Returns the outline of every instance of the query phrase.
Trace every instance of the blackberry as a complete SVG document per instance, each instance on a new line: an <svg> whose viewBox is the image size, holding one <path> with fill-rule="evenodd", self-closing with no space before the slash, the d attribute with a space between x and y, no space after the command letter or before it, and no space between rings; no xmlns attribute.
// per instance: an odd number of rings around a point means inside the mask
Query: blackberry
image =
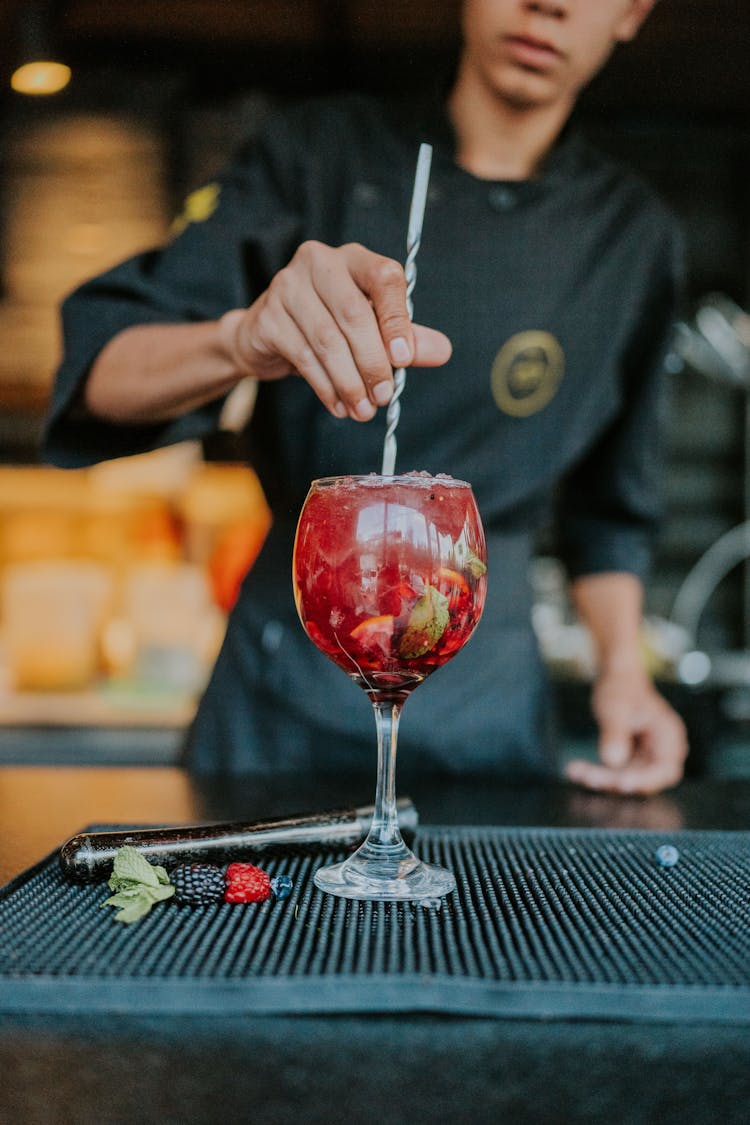
<svg viewBox="0 0 750 1125"><path fill-rule="evenodd" d="M223 900L225 888L225 878L223 869L210 864L194 863L179 866L172 871L170 877L175 889L175 900L178 904L196 906L212 904Z"/></svg>

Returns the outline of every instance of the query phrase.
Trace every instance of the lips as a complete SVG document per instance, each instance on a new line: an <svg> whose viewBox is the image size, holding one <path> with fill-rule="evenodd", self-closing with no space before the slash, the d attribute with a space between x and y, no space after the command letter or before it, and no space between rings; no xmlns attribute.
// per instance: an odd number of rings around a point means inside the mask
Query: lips
<svg viewBox="0 0 750 1125"><path fill-rule="evenodd" d="M535 69L547 69L556 64L562 57L562 52L550 42L527 35L513 35L505 39L513 59L520 64Z"/></svg>

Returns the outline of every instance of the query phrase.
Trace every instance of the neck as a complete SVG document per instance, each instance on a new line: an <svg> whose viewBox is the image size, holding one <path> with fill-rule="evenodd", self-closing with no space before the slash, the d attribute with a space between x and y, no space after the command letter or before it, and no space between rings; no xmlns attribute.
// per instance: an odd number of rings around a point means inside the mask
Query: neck
<svg viewBox="0 0 750 1125"><path fill-rule="evenodd" d="M475 72L461 66L456 81L448 100L448 110L457 139L456 161L461 167L479 178L501 180L524 180L532 178L540 172L546 156L562 129L572 109L572 104L545 106L519 106L501 98L496 92L486 87Z"/></svg>

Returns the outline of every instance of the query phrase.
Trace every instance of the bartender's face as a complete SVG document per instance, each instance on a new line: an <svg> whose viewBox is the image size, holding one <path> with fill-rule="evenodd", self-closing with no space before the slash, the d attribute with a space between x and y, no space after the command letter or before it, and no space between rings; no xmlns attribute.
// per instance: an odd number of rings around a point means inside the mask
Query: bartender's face
<svg viewBox="0 0 750 1125"><path fill-rule="evenodd" d="M581 90L604 64L617 43L632 39L657 0L464 0L462 21L464 40L463 65L472 68L484 86L510 104L522 108L531 108L559 101L572 104Z"/></svg>

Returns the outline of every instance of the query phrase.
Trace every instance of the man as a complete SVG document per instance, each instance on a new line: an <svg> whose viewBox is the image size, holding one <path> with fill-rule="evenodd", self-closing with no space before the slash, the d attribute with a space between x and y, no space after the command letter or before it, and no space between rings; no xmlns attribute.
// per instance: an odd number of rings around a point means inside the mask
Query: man
<svg viewBox="0 0 750 1125"><path fill-rule="evenodd" d="M50 458L69 466L208 433L216 424L223 398L245 376L259 380L259 395L248 433L249 450L274 512L274 529L244 588L190 738L194 769L346 769L356 747L370 745L369 716L356 689L343 696L338 671L313 651L294 619L288 576L294 522L312 476L378 469L384 430L372 420L392 396L392 365L431 368L408 378L399 427L399 468L448 472L472 481L489 537L489 592L485 618L470 645L411 699L402 731L403 757L424 769L543 772L552 768L545 740L544 681L530 628L527 566L536 533L555 497L574 602L593 636L599 659L592 705L601 730L600 762L572 762L567 776L591 789L652 793L679 781L686 751L684 726L646 677L638 651L643 586L657 506L659 420L663 395L660 365L675 310L679 254L671 221L639 182L593 151L567 124L579 94L616 47L636 34L655 0L465 0L462 19L463 49L447 102L419 107L412 114L357 96L303 106L274 118L257 143L247 146L215 187L215 209L205 222L192 224L163 252L143 255L84 287L64 307L67 351L58 379L46 444ZM436 149L411 324L400 257L418 141L429 140Z"/></svg>

